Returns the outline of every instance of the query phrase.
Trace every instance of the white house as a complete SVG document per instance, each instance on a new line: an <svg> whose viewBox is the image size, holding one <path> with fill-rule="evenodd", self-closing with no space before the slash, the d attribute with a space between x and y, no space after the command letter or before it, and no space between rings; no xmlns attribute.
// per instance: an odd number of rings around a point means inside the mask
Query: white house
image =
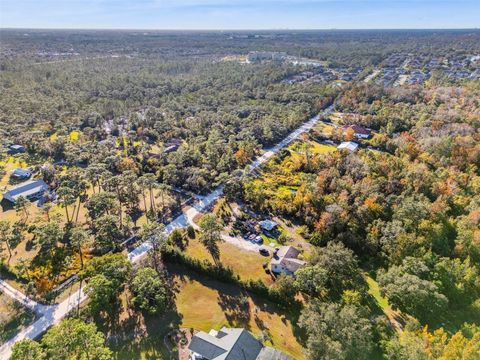
<svg viewBox="0 0 480 360"><path fill-rule="evenodd" d="M292 275L300 268L306 264L306 262L297 258L301 252L293 246L282 246L275 252L270 262L270 267L271 271L278 274L283 273L288 275Z"/></svg>
<svg viewBox="0 0 480 360"><path fill-rule="evenodd" d="M337 149L342 150L346 150L350 152L353 152L357 150L358 146L358 144L354 142L350 141L346 142L342 142L337 148Z"/></svg>

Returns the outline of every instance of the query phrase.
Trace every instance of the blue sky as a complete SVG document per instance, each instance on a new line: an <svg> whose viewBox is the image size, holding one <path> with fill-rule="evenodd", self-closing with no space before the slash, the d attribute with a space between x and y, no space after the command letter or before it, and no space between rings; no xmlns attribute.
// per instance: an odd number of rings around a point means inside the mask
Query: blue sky
<svg viewBox="0 0 480 360"><path fill-rule="evenodd" d="M0 0L0 27L57 28L106 28L129 29L329 29L414 28L480 28L480 0L104 0Z"/></svg>

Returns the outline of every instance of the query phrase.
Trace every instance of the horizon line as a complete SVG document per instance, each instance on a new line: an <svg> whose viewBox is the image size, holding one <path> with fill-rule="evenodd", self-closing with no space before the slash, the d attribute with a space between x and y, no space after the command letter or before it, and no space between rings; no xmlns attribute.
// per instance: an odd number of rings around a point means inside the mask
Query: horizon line
<svg viewBox="0 0 480 360"><path fill-rule="evenodd" d="M182 31L186 32L190 31L201 32L199 31L218 32L231 32L254 31L380 31L425 30L480 30L480 27L449 27L441 28L437 27L427 28L405 27L385 28L229 28L204 28L206 29L198 28L137 28L121 28L107 27L103 28L71 27L10 27L0 27L0 30L69 30L92 31L100 30L123 31Z"/></svg>

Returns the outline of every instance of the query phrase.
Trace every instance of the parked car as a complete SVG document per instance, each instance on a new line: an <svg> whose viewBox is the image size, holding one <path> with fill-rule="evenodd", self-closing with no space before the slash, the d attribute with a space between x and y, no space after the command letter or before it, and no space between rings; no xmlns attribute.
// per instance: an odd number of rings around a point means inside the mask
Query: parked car
<svg viewBox="0 0 480 360"><path fill-rule="evenodd" d="M263 242L263 238L260 236L256 236L255 240L253 241L258 244L262 244Z"/></svg>
<svg viewBox="0 0 480 360"><path fill-rule="evenodd" d="M259 253L263 256L269 256L270 254L268 250L264 248L260 248L259 251Z"/></svg>
<svg viewBox="0 0 480 360"><path fill-rule="evenodd" d="M249 240L252 241L254 241L255 240L257 235L256 234L252 234L249 236Z"/></svg>

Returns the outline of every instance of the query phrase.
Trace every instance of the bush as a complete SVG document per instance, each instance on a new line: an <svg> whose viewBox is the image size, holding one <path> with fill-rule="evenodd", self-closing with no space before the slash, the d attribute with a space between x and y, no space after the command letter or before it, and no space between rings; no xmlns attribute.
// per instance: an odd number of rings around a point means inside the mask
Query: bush
<svg viewBox="0 0 480 360"><path fill-rule="evenodd" d="M195 230L192 225L189 225L187 228L187 235L190 239L194 239L196 237Z"/></svg>

